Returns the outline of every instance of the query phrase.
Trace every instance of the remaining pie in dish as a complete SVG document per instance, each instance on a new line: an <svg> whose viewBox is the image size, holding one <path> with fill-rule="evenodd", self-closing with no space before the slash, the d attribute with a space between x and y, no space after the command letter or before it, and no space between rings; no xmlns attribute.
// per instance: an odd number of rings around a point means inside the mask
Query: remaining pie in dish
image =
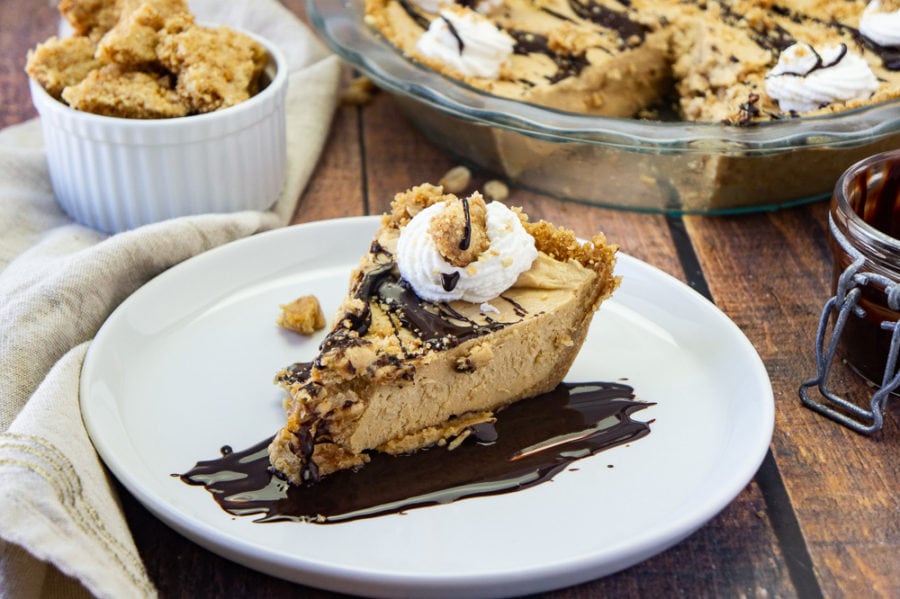
<svg viewBox="0 0 900 599"><path fill-rule="evenodd" d="M294 364L281 371L275 379L287 392L287 421L269 446L270 463L279 474L295 484L313 481L332 472L364 465L373 450L397 455L433 445L453 444L467 437L478 424L494 420L494 412L515 401L547 392L560 384L582 344L595 311L620 283L613 273L616 249L599 234L588 243L579 242L573 233L544 222L530 222L524 213L496 202L486 203L477 192L466 198L444 193L441 187L426 184L397 194L368 250L351 276L349 290L317 355L310 363Z"/></svg>
<svg viewBox="0 0 900 599"><path fill-rule="evenodd" d="M494 95L572 112L621 117L661 118L673 112L676 119L744 125L794 116L840 112L900 97L900 0L564 0L366 0L366 21L411 59Z"/></svg>

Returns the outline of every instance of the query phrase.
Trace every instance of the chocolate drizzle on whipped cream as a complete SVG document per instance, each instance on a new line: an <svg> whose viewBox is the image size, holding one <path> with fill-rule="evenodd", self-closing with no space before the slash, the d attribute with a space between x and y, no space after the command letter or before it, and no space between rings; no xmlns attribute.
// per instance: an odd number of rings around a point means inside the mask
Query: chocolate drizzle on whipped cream
<svg viewBox="0 0 900 599"><path fill-rule="evenodd" d="M451 20L442 16L438 18L441 18L445 23L450 33L454 38L457 43L458 50L461 55L465 48L465 43L462 37L459 33Z"/></svg>
<svg viewBox="0 0 900 599"><path fill-rule="evenodd" d="M468 250L471 244L472 232L471 210L468 198L460 198L463 206L464 218L464 228L463 235L458 246L460 250Z"/></svg>
<svg viewBox="0 0 900 599"><path fill-rule="evenodd" d="M801 71L781 71L778 76L783 76L806 77L819 70L830 68L840 63L843 58L847 55L848 49L846 45L842 43L839 47L839 51L834 58L826 63L815 49L811 47L808 48L814 55L816 59L814 63L808 68Z"/></svg>
<svg viewBox="0 0 900 599"><path fill-rule="evenodd" d="M452 272L450 273L441 273L441 280L443 289L448 292L454 290L459 281L461 275L457 272Z"/></svg>
<svg viewBox="0 0 900 599"><path fill-rule="evenodd" d="M472 426L469 437L455 449L432 448L401 456L374 454L364 469L334 473L313 485L291 485L271 473L267 451L268 439L242 451L222 452L222 457L199 462L184 474L176 474L184 483L205 487L224 511L236 516L258 516L255 522L296 521L329 524L404 512L411 509L454 502L465 498L514 492L547 482L576 461L650 434L649 423L632 420L632 414L653 404L635 401L632 387L621 383L595 382L561 385L545 394L511 405L498 414L497 422Z"/></svg>

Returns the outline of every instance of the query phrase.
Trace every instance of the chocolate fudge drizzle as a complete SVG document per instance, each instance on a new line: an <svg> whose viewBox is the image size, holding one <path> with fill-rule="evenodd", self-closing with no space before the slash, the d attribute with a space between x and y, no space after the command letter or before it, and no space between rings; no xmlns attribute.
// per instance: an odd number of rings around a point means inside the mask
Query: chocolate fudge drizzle
<svg viewBox="0 0 900 599"><path fill-rule="evenodd" d="M335 329L328 334L320 346L320 352L358 345L371 324L370 302L377 302L396 326L408 329L430 349L448 349L476 337L484 335L514 323L497 321L485 315L483 323L476 322L455 311L447 303L423 301L398 274L392 258L363 274L353 295L365 304L362 314L348 313L341 318L350 326ZM451 275L443 281L445 287L456 284ZM379 247L381 255L389 256L387 251ZM413 352L405 357L413 357Z"/></svg>
<svg viewBox="0 0 900 599"><path fill-rule="evenodd" d="M255 522L296 521L330 524L395 513L431 505L448 503L471 497L502 494L522 490L548 481L577 460L638 439L650 433L649 423L632 420L632 414L653 404L635 401L632 387L620 383L600 382L560 385L551 392L513 404L499 413L496 422L473 426L469 437L453 450L436 447L401 456L373 453L370 463L357 471L338 471L311 485L294 486L278 478L270 469L267 451L268 439L241 451L224 450L219 458L199 462L187 472L175 475L187 484L205 487L222 509L236 516L258 516Z"/></svg>
<svg viewBox="0 0 900 599"><path fill-rule="evenodd" d="M511 29L507 31L515 41L513 52L520 55L535 54L543 54L552 60L557 68L556 73L545 78L551 83L556 83L569 77L577 77L585 67L590 64L584 54L576 55L558 53L549 48L549 40L546 36L522 30Z"/></svg>
<svg viewBox="0 0 900 599"><path fill-rule="evenodd" d="M445 291L449 292L453 290L457 285L460 278L460 273L456 271L449 273L441 273L441 279L442 287Z"/></svg>
<svg viewBox="0 0 900 599"><path fill-rule="evenodd" d="M569 4L574 13L583 19L587 20L606 28L615 31L623 42L629 42L632 38L642 42L650 29L646 26L630 19L626 12L614 10L592 0L569 0Z"/></svg>
<svg viewBox="0 0 900 599"><path fill-rule="evenodd" d="M864 44L869 50L878 55L881 59L885 68L892 71L900 71L900 48L895 47L893 48L879 45L864 37Z"/></svg>
<svg viewBox="0 0 900 599"><path fill-rule="evenodd" d="M900 71L900 47L888 47L880 45L865 36L857 29L847 26L838 26L853 35L854 39L860 44L880 58L885 69L892 71Z"/></svg>
<svg viewBox="0 0 900 599"><path fill-rule="evenodd" d="M420 27L425 30L429 29L430 21L423 15L411 4L409 0L398 0L398 2L403 9L412 20Z"/></svg>
<svg viewBox="0 0 900 599"><path fill-rule="evenodd" d="M775 25L772 29L764 31L751 30L749 34L752 40L762 49L773 51L777 54L794 44L796 41L790 33L779 25ZM720 6L722 12L722 16L725 22L733 26L739 26L739 23L745 19L745 15L736 12L730 7L724 4ZM790 11L782 7L774 6L770 10L783 16L790 16ZM793 15L792 19L799 22L799 17Z"/></svg>
<svg viewBox="0 0 900 599"><path fill-rule="evenodd" d="M464 215L464 223L463 234L458 245L459 249L465 251L469 249L471 242L472 228L470 207L468 198L461 198ZM460 274L458 270L450 273L440 273L442 288L448 292L453 291L460 280Z"/></svg>

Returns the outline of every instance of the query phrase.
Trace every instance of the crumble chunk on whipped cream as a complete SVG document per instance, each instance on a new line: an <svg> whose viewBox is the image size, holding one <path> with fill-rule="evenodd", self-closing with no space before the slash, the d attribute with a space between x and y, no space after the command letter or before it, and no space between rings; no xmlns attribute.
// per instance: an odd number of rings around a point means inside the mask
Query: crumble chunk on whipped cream
<svg viewBox="0 0 900 599"><path fill-rule="evenodd" d="M462 300L474 303L482 303L494 299L514 285L520 274L528 270L538 255L534 239L523 227L519 213L498 202L485 203L481 195L477 191L464 200L456 197L432 205L416 214L401 231L397 247L397 263L401 276L408 282L419 297L429 301L448 301Z"/></svg>
<svg viewBox="0 0 900 599"><path fill-rule="evenodd" d="M828 47L819 52L807 43L795 43L782 52L775 67L770 70L765 82L767 94L778 102L780 110L801 113L810 111L833 102L868 98L878 89L878 80L863 57L849 50L844 43Z"/></svg>

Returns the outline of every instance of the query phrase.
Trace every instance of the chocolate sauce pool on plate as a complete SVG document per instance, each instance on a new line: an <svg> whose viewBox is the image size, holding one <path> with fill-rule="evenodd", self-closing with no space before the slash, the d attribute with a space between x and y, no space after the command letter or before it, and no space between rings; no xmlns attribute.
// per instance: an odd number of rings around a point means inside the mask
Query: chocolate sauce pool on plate
<svg viewBox="0 0 900 599"><path fill-rule="evenodd" d="M335 523L387 514L435 504L443 504L469 497L501 494L525 489L550 480L574 461L645 436L650 432L649 423L632 420L631 414L654 404L635 401L632 387L621 383L595 382L574 384L562 383L553 391L515 403L500 412L495 423L475 426L470 437L453 450L438 446L400 457L374 453L369 464L359 470L336 472L311 485L292 486L270 472L267 450L268 439L239 452L223 446L220 458L198 462L191 470L178 476L186 483L205 487L220 506L232 515L259 515L257 522L292 520L322 523Z"/></svg>

